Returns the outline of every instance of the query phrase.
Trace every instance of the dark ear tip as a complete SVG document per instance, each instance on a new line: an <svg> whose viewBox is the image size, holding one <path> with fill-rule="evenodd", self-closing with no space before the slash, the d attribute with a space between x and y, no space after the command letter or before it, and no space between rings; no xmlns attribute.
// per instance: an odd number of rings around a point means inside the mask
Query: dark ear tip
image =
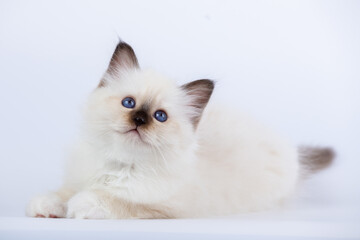
<svg viewBox="0 0 360 240"><path fill-rule="evenodd" d="M181 86L181 88L185 91L187 95L191 97L191 102L188 103L189 106L195 109L197 113L193 116L191 118L192 121L196 129L196 127L201 117L201 115L209 100L211 96L215 86L215 82L211 80L207 79L201 79L186 84Z"/></svg>
<svg viewBox="0 0 360 240"><path fill-rule="evenodd" d="M206 90L207 88L209 92L212 93L215 87L215 81L207 79L201 79L194 82L197 82L198 85L202 85Z"/></svg>
<svg viewBox="0 0 360 240"><path fill-rule="evenodd" d="M131 46L127 43L121 39L119 39L119 41L116 47L116 50L125 49L131 49L133 51Z"/></svg>
<svg viewBox="0 0 360 240"><path fill-rule="evenodd" d="M205 85L208 85L210 87L214 87L215 85L215 81L208 79L199 79L201 80L196 80L198 81Z"/></svg>
<svg viewBox="0 0 360 240"><path fill-rule="evenodd" d="M209 89L213 90L215 87L215 81L207 79L203 79L206 83L207 84Z"/></svg>
<svg viewBox="0 0 360 240"><path fill-rule="evenodd" d="M195 87L196 86L202 86L206 89L210 90L212 92L215 87L215 81L207 79L199 79L201 80L197 80L184 85L183 88L187 89L191 89Z"/></svg>
<svg viewBox="0 0 360 240"><path fill-rule="evenodd" d="M111 73L116 72L115 69L122 69L139 68L139 64L134 51L131 46L127 43L119 39L119 41L116 47L109 64L108 71L109 72Z"/></svg>

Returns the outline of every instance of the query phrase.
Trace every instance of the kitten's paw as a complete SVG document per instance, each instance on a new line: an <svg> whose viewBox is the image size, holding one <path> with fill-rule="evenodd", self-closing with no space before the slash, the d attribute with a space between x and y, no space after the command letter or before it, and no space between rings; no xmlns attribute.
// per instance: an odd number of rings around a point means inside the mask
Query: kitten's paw
<svg viewBox="0 0 360 240"><path fill-rule="evenodd" d="M88 219L105 219L112 218L109 210L105 207L103 203L97 194L93 192L89 191L84 191L77 194L69 200L68 205L67 218Z"/></svg>
<svg viewBox="0 0 360 240"><path fill-rule="evenodd" d="M26 211L26 215L30 217L36 217L57 218L61 218L65 217L66 213L66 206L59 196L54 193L50 193L50 194L38 196L32 199L27 207Z"/></svg>

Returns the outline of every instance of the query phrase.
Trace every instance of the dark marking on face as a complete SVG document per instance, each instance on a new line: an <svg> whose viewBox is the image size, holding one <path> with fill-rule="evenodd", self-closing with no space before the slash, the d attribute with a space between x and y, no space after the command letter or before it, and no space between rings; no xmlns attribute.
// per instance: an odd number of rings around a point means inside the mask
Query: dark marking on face
<svg viewBox="0 0 360 240"><path fill-rule="evenodd" d="M150 104L148 103L146 103L142 105L141 108L143 111L148 112L150 111Z"/></svg>
<svg viewBox="0 0 360 240"><path fill-rule="evenodd" d="M150 111L150 109L149 105L145 104L139 108L139 109L131 111L129 121L131 125L135 125L137 127L147 128L150 125L153 120L149 111Z"/></svg>
<svg viewBox="0 0 360 240"><path fill-rule="evenodd" d="M133 121L137 127L143 125L147 124L148 122L148 118L149 118L147 113L141 110L136 112L135 113L132 118Z"/></svg>

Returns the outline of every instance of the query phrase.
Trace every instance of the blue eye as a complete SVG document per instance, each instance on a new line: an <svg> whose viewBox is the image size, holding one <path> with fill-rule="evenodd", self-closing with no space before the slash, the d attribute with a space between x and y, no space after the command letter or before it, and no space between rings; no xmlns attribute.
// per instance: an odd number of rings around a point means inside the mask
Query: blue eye
<svg viewBox="0 0 360 240"><path fill-rule="evenodd" d="M136 104L134 99L130 97L127 97L122 100L122 105L127 108L134 108Z"/></svg>
<svg viewBox="0 0 360 240"><path fill-rule="evenodd" d="M163 111L161 110L157 110L159 111L156 111L154 115L155 119L159 121L160 122L165 122L167 119L167 114Z"/></svg>

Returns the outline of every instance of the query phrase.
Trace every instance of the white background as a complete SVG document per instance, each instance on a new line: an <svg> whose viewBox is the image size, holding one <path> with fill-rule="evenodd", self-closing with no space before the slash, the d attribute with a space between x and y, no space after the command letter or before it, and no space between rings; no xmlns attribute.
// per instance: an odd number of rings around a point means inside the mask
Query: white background
<svg viewBox="0 0 360 240"><path fill-rule="evenodd" d="M25 205L34 194L54 190L61 184L62 162L66 155L66 148L75 140L81 117L80 110L87 96L96 86L106 68L119 37L133 46L142 67L155 69L183 83L201 78L209 78L217 81L217 86L213 100L236 109L249 112L269 126L274 128L296 144L310 144L332 146L339 154L332 168L317 175L303 186L300 195L302 206L328 206L332 209L358 209L345 212L345 217L359 220L360 180L358 173L360 164L360 1L133 1L119 1L1 1L0 6L0 210L0 216L24 216Z"/></svg>

